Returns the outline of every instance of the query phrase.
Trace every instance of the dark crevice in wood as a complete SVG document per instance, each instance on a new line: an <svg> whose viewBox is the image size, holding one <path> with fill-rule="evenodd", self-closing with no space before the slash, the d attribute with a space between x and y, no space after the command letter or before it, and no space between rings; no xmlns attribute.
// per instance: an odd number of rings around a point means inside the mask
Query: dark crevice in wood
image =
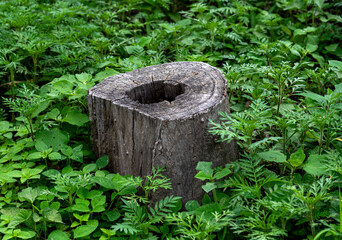
<svg viewBox="0 0 342 240"><path fill-rule="evenodd" d="M144 84L136 87L127 92L127 94L132 100L137 101L142 104L148 104L157 103L165 101L171 102L175 100L177 96L183 94L185 90L185 84L175 82L165 81L151 81L151 83Z"/></svg>

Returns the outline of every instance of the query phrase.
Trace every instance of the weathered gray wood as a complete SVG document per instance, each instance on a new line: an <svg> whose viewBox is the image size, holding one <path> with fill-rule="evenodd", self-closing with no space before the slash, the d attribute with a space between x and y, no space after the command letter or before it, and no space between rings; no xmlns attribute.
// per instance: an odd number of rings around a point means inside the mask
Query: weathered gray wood
<svg viewBox="0 0 342 240"><path fill-rule="evenodd" d="M218 111L230 112L226 92L226 80L223 74L217 69L205 63L193 62L176 62L147 67L123 74L119 74L108 78L91 89L87 98L88 102L92 130L93 148L98 157L108 154L112 170L121 174L128 174L138 176L150 175L153 166L166 166L165 175L171 179L173 190L154 194L153 198L157 199L171 194L183 197L183 202L192 199L200 199L203 194L201 187L202 182L194 178L196 172L195 167L199 161L212 161L214 166L223 165L238 158L238 152L236 143L216 143L214 137L208 133L208 119L218 119Z"/></svg>

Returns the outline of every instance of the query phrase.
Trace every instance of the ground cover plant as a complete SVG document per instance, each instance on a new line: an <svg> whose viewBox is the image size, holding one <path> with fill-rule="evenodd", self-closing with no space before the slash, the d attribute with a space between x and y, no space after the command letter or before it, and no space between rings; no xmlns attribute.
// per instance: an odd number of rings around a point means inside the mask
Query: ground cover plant
<svg viewBox="0 0 342 240"><path fill-rule="evenodd" d="M341 200L342 160L342 31L341 2L336 0L276 0L272 1L204 0L179 1L163 0L81 0L2 0L0 4L0 160L0 238L8 239L207 239L340 239L342 235L342 204ZM192 200L182 206L178 196L169 196L153 205L149 201L150 193L170 186L161 169L155 169L152 175L141 178L110 173L106 168L109 160L105 157L96 160L91 150L90 133L86 101L87 90L108 76L138 68L173 61L204 61L222 70L228 81L227 88L232 114L220 113L222 118L209 121L210 132L221 141L237 141L240 148L240 159L213 170L210 161L198 163L196 178L202 179L205 195L201 202Z"/></svg>

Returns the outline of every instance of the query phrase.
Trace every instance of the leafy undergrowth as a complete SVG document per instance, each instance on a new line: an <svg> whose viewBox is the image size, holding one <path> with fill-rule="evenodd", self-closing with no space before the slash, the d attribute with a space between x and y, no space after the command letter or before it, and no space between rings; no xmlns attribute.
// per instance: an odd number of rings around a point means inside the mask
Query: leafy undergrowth
<svg viewBox="0 0 342 240"><path fill-rule="evenodd" d="M342 179L342 90L341 1L307 0L244 1L206 0L199 1L141 0L92 1L88 0L5 0L0 2L0 87L3 94L0 108L0 238L7 239L204 239L340 239L342 235L342 211L340 183ZM143 178L113 174L106 170L108 158L95 159L90 147L90 132L86 100L87 90L109 76L143 67L173 61L203 61L221 69L228 81L227 88L232 114L221 113L221 118L210 122L210 131L221 141L236 141L240 147L241 159L212 170L210 160L198 164L196 178L201 179L206 193L201 203L190 201L182 206L179 197L170 196L152 205L148 197L160 188L170 188L168 181L162 174L163 169L155 169L152 175Z"/></svg>

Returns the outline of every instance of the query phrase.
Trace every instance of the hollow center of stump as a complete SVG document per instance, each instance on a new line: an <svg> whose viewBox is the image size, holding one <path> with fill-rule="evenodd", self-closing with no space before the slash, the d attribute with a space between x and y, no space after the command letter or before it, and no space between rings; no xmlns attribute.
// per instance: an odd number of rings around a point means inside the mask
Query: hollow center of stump
<svg viewBox="0 0 342 240"><path fill-rule="evenodd" d="M162 102L165 100L171 102L175 100L177 96L178 96L184 93L185 85L181 83L171 82L157 81L141 85L134 88L127 92L128 95L132 100L137 101L142 104L149 104Z"/></svg>

